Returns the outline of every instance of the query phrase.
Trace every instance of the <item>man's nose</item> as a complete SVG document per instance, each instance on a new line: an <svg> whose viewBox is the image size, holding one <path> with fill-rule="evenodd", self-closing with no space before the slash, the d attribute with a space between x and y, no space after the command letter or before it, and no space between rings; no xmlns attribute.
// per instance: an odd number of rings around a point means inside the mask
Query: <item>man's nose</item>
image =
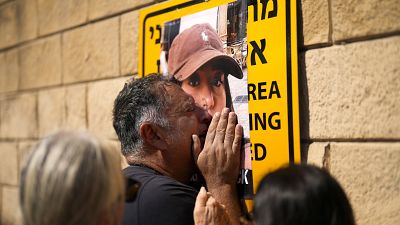
<svg viewBox="0 0 400 225"><path fill-rule="evenodd" d="M197 110L196 111L198 116L199 122L203 124L207 124L207 126L211 123L212 117L209 113L207 113L209 112L201 107L197 107Z"/></svg>

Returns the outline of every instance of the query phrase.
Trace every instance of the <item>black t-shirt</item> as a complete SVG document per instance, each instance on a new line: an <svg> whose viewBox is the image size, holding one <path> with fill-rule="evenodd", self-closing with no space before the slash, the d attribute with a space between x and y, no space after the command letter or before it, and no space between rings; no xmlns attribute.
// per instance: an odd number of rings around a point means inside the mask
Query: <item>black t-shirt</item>
<svg viewBox="0 0 400 225"><path fill-rule="evenodd" d="M125 204L124 216L122 225L194 225L193 212L198 191L193 188L177 181L167 176L162 175L154 170L153 169L141 166L129 166L123 170L124 176L134 179L142 183L135 201Z"/></svg>

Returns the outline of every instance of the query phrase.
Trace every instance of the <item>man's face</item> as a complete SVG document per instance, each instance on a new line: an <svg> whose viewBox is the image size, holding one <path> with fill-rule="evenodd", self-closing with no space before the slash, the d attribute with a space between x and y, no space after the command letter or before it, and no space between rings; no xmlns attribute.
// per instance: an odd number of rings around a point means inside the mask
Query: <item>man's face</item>
<svg viewBox="0 0 400 225"><path fill-rule="evenodd" d="M183 168L189 168L194 166L192 151L192 135L195 134L199 136L203 144L205 139L211 117L207 112L196 105L193 97L187 94L177 85L172 85L167 87L167 90L170 96L169 105L167 112L167 116L170 124L170 128L168 132L167 144L176 152L174 161L178 163L182 163Z"/></svg>
<svg viewBox="0 0 400 225"><path fill-rule="evenodd" d="M217 112L221 112L226 105L226 96L224 84L225 80L224 72L219 69L215 69L210 62L201 67L194 73L186 79L182 81L182 89L193 97L198 105L204 109L207 110L210 115L213 115Z"/></svg>

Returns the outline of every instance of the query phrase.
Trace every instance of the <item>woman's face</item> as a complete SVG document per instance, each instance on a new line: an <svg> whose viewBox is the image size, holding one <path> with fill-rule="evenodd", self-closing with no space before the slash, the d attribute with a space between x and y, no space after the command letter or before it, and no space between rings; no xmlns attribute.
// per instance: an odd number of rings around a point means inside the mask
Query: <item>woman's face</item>
<svg viewBox="0 0 400 225"><path fill-rule="evenodd" d="M208 113L212 116L217 112L221 112L224 107L226 107L226 96L224 84L225 80L224 72L220 69L214 69L211 65L207 63L186 79L182 81L182 89L193 97L197 105L208 111Z"/></svg>

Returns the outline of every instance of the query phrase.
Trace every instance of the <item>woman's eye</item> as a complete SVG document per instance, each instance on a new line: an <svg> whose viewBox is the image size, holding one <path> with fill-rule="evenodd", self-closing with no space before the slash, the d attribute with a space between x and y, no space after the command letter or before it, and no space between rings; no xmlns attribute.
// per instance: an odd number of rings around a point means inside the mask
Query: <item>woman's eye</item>
<svg viewBox="0 0 400 225"><path fill-rule="evenodd" d="M221 76L214 78L212 82L212 85L218 87L219 87L224 83L221 78L223 77Z"/></svg>
<svg viewBox="0 0 400 225"><path fill-rule="evenodd" d="M200 81L199 76L193 75L189 78L189 85L193 87L195 87L199 85L200 83Z"/></svg>

